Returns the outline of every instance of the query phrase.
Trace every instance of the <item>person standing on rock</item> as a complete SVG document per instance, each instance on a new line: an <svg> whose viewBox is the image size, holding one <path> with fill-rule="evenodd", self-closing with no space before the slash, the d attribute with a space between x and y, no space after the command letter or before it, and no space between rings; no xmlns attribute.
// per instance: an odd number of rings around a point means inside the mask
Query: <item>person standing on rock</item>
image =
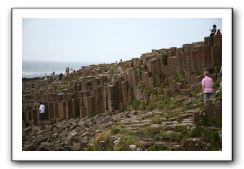
<svg viewBox="0 0 244 169"><path fill-rule="evenodd" d="M220 29L218 29L216 35L217 36L222 36L222 32L221 34Z"/></svg>
<svg viewBox="0 0 244 169"><path fill-rule="evenodd" d="M207 101L211 99L213 92L213 81L211 77L209 77L209 75L208 71L204 71L204 78L203 78L201 83L202 85L202 90L204 102L205 108L207 104Z"/></svg>
<svg viewBox="0 0 244 169"><path fill-rule="evenodd" d="M211 34L210 32L210 37L213 37L215 34L217 30L216 27L218 26L215 25L214 24L212 29L210 29Z"/></svg>
<svg viewBox="0 0 244 169"><path fill-rule="evenodd" d="M40 102L39 110L39 114L41 125L42 125L45 118L45 106L43 102Z"/></svg>

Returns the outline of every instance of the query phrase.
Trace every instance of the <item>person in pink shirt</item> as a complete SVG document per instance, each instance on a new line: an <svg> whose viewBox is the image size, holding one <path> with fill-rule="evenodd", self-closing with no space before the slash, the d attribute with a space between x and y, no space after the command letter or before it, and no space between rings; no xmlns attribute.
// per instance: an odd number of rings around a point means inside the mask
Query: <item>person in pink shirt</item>
<svg viewBox="0 0 244 169"><path fill-rule="evenodd" d="M211 99L213 92L213 81L211 77L209 77L209 73L206 71L204 71L204 78L203 78L201 83L202 85L202 90L204 101L205 106L207 105L207 101Z"/></svg>

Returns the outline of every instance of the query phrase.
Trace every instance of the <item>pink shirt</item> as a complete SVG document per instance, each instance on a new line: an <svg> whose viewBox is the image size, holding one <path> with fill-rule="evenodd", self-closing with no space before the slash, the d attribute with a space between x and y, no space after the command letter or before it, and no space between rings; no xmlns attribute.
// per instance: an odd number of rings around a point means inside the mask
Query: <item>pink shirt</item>
<svg viewBox="0 0 244 169"><path fill-rule="evenodd" d="M213 82L212 78L211 78L207 76L205 76L202 80L202 85L204 88L203 93L213 93L213 89L212 88L213 86Z"/></svg>

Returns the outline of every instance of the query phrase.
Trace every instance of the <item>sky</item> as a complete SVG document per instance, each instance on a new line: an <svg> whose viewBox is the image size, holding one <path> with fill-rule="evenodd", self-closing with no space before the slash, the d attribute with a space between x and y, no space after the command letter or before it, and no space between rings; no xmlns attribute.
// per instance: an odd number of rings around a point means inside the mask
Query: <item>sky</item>
<svg viewBox="0 0 244 169"><path fill-rule="evenodd" d="M141 53L151 52L152 49L157 49L175 47L180 47L184 44L194 42L203 41L205 36L209 36L212 25L216 24L218 29L222 30L222 20L219 18L206 18L186 19L170 18L166 19L160 18L139 19L133 18L123 19L111 19L107 18L97 19L93 18L81 19L59 19L51 18L47 19L37 18L24 18L22 24L22 45L23 49L22 54L23 61L53 61L68 62L91 63L111 63L121 60L128 60L136 57L140 57Z"/></svg>

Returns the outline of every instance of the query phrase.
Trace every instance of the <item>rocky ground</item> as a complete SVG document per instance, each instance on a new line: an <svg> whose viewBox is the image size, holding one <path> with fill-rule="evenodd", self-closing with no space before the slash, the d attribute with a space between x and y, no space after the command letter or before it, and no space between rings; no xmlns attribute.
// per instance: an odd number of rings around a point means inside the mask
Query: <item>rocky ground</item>
<svg viewBox="0 0 244 169"><path fill-rule="evenodd" d="M112 114L98 114L91 118L49 121L45 121L44 125L40 126L31 126L23 128L23 150L26 151L87 151L100 150L109 151L155 151L159 150L164 151L216 151L221 150L221 126L216 127L216 125L210 124L207 125L199 123L195 118L199 119L199 115L203 115L206 110L202 108L203 104L200 100L193 97L184 97L179 95L170 99L163 107L150 110L133 110L121 112L115 112ZM134 109L139 107L134 105Z"/></svg>

